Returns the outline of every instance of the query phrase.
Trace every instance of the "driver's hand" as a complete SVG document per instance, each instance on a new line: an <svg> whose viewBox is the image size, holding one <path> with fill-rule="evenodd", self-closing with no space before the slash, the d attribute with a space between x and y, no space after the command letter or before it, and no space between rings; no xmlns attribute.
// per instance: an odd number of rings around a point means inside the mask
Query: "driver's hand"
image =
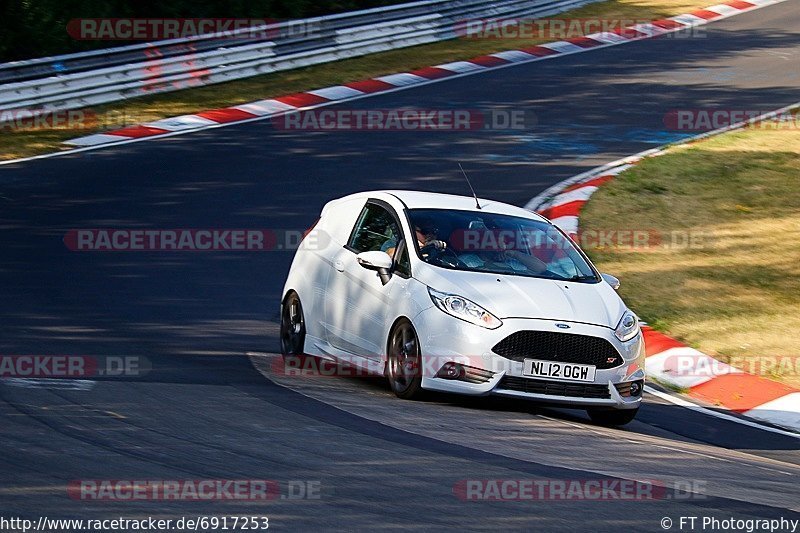
<svg viewBox="0 0 800 533"><path fill-rule="evenodd" d="M447 246L446 242L439 240L433 240L426 243L426 246L431 246L437 249L438 250L442 250L446 248Z"/></svg>

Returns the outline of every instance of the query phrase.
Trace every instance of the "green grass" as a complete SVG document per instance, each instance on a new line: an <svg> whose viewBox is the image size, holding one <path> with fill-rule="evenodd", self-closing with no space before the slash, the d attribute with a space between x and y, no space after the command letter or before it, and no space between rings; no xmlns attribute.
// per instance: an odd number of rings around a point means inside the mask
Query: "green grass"
<svg viewBox="0 0 800 533"><path fill-rule="evenodd" d="M73 138L173 116L245 103L257 100L384 75L506 50L522 48L553 39L518 39L502 40L480 39L456 39L449 41L391 51L299 69L274 73L227 83L134 99L93 108L99 124L79 129L63 129L16 131L0 128L0 160L7 160L67 149L61 142ZM594 4L554 16L560 18L586 18L650 20L683 13L709 5L714 2L690 0L611 0Z"/></svg>

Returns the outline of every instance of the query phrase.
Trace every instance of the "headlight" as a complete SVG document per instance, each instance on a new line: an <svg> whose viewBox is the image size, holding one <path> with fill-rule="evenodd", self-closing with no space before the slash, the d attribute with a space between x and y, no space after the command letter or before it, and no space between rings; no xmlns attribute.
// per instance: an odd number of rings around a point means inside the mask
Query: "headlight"
<svg viewBox="0 0 800 533"><path fill-rule="evenodd" d="M431 299L438 308L448 314L476 325L489 329L495 329L501 326L502 322L492 314L480 306L469 300L458 295L443 293L435 290L429 287L428 289Z"/></svg>
<svg viewBox="0 0 800 533"><path fill-rule="evenodd" d="M618 339L623 342L631 340L638 334L640 330L638 318L632 311L627 310L623 315L615 329L615 334Z"/></svg>

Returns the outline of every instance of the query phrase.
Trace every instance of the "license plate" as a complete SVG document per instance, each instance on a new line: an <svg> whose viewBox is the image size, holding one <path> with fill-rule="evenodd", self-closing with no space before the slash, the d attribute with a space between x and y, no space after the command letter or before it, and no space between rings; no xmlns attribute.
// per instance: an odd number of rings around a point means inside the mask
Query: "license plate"
<svg viewBox="0 0 800 533"><path fill-rule="evenodd" d="M560 380L593 382L595 378L596 367L593 365L585 365L536 360L532 359L524 359L523 375L531 377L539 377Z"/></svg>

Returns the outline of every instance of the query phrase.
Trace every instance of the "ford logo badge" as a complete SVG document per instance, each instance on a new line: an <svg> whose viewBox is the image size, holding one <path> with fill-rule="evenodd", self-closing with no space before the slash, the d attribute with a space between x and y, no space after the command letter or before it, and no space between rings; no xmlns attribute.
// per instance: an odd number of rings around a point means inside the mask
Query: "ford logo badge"
<svg viewBox="0 0 800 533"><path fill-rule="evenodd" d="M556 326L557 327L561 329L570 329L570 326L566 324L561 323L557 323Z"/></svg>

